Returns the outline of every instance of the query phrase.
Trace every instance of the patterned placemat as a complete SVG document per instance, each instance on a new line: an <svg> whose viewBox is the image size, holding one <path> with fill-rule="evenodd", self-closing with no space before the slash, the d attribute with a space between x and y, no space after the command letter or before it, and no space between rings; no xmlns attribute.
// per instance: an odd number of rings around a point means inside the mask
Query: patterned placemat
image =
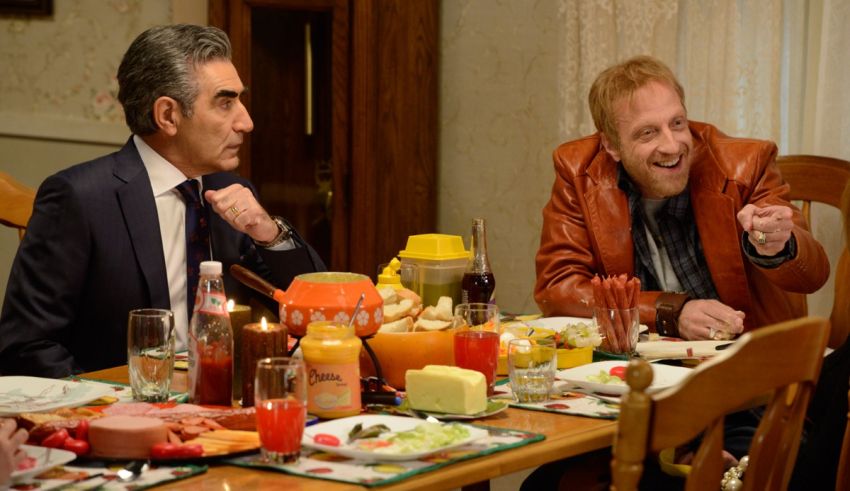
<svg viewBox="0 0 850 491"><path fill-rule="evenodd" d="M67 380L88 384L104 385L110 387L113 392L109 395L88 403L87 405L106 405L118 402L133 402L132 391L129 385L110 381L73 376L67 378ZM170 392L169 402L174 402L183 403L188 401L188 394L185 392Z"/></svg>
<svg viewBox="0 0 850 491"><path fill-rule="evenodd" d="M274 465L263 462L261 456L257 454L226 460L224 462L240 466L270 469L300 476L357 484L369 487L384 485L400 481L422 473L433 471L454 463L518 447L545 439L545 435L517 430L473 425L488 430L489 436L460 447L433 454L418 460L396 462L376 462L354 459L320 451L303 448L301 457L297 463L288 465Z"/></svg>
<svg viewBox="0 0 850 491"><path fill-rule="evenodd" d="M10 485L11 490L37 490L42 491L63 489L84 490L94 489L103 490L141 490L204 473L208 470L207 466L186 465L173 467L150 467L137 478L128 482L122 482L118 481L117 471L121 469L121 465L112 465L108 466L94 463L90 466L57 466L33 477Z"/></svg>
<svg viewBox="0 0 850 491"><path fill-rule="evenodd" d="M537 403L520 403L515 401L509 383L495 386L495 398L509 400L512 407L524 409L603 419L617 419L619 414L619 399L615 397L605 397L577 392L571 384L563 382L555 382L549 400Z"/></svg>

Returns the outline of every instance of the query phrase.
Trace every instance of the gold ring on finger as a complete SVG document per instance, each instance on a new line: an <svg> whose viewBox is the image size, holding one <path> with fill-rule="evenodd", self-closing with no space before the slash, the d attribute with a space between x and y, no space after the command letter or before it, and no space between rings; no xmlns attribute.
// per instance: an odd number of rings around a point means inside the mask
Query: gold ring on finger
<svg viewBox="0 0 850 491"><path fill-rule="evenodd" d="M234 218L238 217L241 213L238 208L234 205L229 208L229 210L234 216Z"/></svg>
<svg viewBox="0 0 850 491"><path fill-rule="evenodd" d="M759 245L765 245L766 243L766 235L764 232L760 231L756 231L756 239Z"/></svg>

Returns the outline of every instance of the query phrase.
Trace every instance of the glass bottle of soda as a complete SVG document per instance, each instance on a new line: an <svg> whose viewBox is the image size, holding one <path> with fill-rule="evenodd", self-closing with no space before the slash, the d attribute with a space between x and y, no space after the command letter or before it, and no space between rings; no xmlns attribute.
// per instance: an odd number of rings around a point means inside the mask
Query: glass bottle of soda
<svg viewBox="0 0 850 491"><path fill-rule="evenodd" d="M473 218L471 247L473 255L471 262L463 276L462 283L462 303L495 303L494 293L496 284L494 275L490 267L487 250L485 223L484 218Z"/></svg>

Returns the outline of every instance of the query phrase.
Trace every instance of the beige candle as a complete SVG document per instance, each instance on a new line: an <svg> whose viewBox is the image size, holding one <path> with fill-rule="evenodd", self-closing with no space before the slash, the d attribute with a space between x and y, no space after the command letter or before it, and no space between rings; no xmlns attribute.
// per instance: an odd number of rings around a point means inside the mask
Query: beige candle
<svg viewBox="0 0 850 491"><path fill-rule="evenodd" d="M234 356L233 393L233 398L237 401L240 399L242 386L241 381L241 346L242 342L241 337L243 326L251 322L252 316L252 310L250 306L237 304L231 299L227 301L227 308L229 313L233 335L234 343Z"/></svg>
<svg viewBox="0 0 850 491"><path fill-rule="evenodd" d="M246 324L242 330L241 374L242 386L242 407L250 407L254 405L254 379L258 360L269 357L287 356L287 331L285 326L277 323L268 323L264 316L260 323Z"/></svg>

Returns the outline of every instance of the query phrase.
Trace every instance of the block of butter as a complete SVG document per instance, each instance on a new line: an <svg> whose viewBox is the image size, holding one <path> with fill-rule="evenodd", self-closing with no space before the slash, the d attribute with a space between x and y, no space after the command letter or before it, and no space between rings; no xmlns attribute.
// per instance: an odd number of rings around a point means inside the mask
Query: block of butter
<svg viewBox="0 0 850 491"><path fill-rule="evenodd" d="M433 365L428 365L420 370L407 370L405 377L405 384L408 402L411 408L426 411L470 415L485 411L487 406L487 384L484 376L481 372L451 366Z"/></svg>

